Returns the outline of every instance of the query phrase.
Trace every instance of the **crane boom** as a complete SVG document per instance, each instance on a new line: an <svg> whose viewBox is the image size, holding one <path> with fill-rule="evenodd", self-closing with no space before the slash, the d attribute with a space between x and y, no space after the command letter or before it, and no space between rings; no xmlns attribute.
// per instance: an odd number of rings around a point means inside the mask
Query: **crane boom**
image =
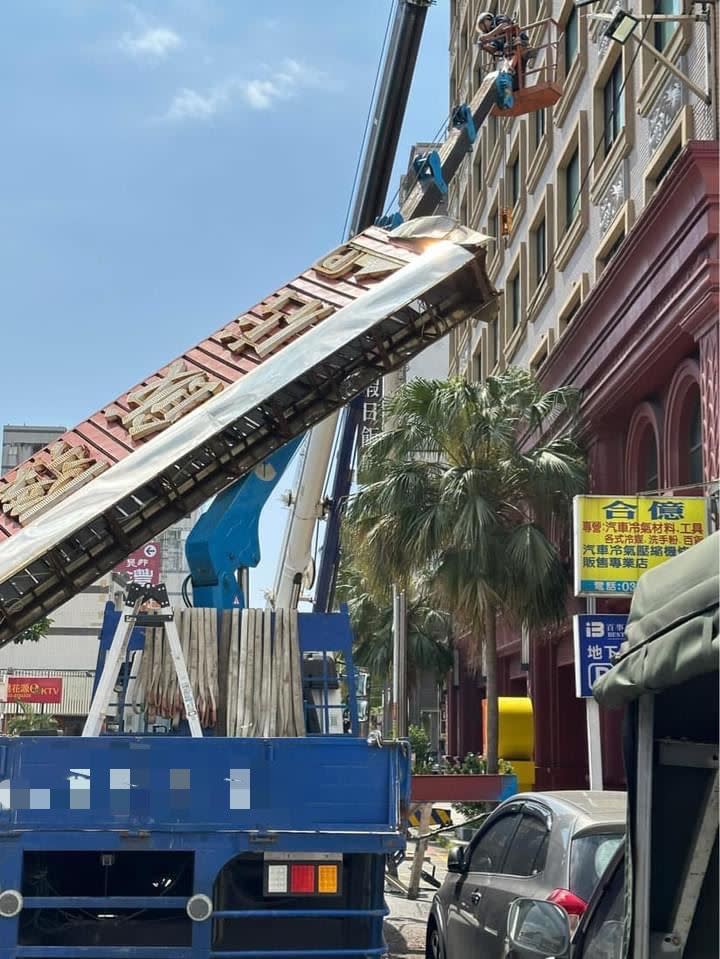
<svg viewBox="0 0 720 959"><path fill-rule="evenodd" d="M387 50L383 63L377 99L372 105L368 139L350 220L349 237L370 227L382 214L395 158L427 13L432 0L398 0ZM341 414L337 412L313 429L307 440L297 474L296 489L292 496L282 548L279 554L273 602L279 608L295 606L299 597L300 581L311 563L312 543L316 525L323 514L322 496L331 465L333 443ZM327 530L318 588L320 596L326 595L327 564L325 558L335 537ZM357 429L358 411L357 405L346 410L340 428L343 441L350 428L353 436ZM337 471L332 494L344 485ZM331 516L334 509L334 494L330 503ZM346 466L341 471L343 478L347 472ZM341 460L349 459L341 453ZM321 601L323 611L327 605Z"/></svg>

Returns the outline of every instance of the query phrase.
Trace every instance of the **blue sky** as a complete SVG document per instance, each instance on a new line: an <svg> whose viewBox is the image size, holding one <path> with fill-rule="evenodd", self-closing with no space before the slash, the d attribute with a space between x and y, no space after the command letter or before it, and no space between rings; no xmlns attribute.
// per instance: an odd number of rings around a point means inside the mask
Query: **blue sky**
<svg viewBox="0 0 720 959"><path fill-rule="evenodd" d="M4 423L59 424L71 426L270 292L340 241L369 99L391 0L265 0L173 0L127 3L117 0L35 0L4 5L0 47L0 97L3 119L3 175L0 179L0 289L3 303L0 420ZM441 0L430 9L390 195L413 142L431 138L447 114L448 3ZM263 521L263 563L253 579L255 602L271 583L284 514L275 502Z"/></svg>

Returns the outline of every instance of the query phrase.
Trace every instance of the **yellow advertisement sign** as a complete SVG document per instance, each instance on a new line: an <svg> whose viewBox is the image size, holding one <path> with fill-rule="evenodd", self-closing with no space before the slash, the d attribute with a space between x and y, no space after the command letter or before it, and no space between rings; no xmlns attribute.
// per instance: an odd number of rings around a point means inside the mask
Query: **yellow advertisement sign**
<svg viewBox="0 0 720 959"><path fill-rule="evenodd" d="M575 591L576 596L631 596L639 578L646 571L685 551L708 535L708 515L706 499L702 497L632 496L592 496L574 497Z"/></svg>

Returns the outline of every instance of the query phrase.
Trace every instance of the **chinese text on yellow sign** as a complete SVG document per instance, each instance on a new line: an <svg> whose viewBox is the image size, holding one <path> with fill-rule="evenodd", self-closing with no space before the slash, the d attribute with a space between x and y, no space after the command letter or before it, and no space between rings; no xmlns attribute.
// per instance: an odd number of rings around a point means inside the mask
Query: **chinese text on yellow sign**
<svg viewBox="0 0 720 959"><path fill-rule="evenodd" d="M575 595L632 595L639 578L644 572L685 551L707 535L707 504L703 497L688 497L576 496L574 504L575 552Z"/></svg>

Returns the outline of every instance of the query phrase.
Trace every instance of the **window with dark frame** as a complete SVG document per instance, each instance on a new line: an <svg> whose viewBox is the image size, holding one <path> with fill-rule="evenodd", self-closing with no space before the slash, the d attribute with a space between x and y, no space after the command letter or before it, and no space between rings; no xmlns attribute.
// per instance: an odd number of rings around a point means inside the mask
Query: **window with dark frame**
<svg viewBox="0 0 720 959"><path fill-rule="evenodd" d="M622 229L616 238L607 250L602 258L603 269L609 263L625 239L625 231Z"/></svg>
<svg viewBox="0 0 720 959"><path fill-rule="evenodd" d="M545 109L541 109L536 111L534 115L535 137L535 146L537 149L545 135L546 129Z"/></svg>
<svg viewBox="0 0 720 959"><path fill-rule="evenodd" d="M499 209L497 206L490 212L488 223L488 234L494 239L494 253L498 250L499 246L500 226Z"/></svg>
<svg viewBox="0 0 720 959"><path fill-rule="evenodd" d="M603 131L605 155L609 153L613 144L617 139L624 126L624 109L623 72L622 57L620 56L613 67L603 90Z"/></svg>
<svg viewBox="0 0 720 959"><path fill-rule="evenodd" d="M680 142L678 142L655 177L655 183L656 187L660 184L669 171L674 162L680 154L682 148Z"/></svg>
<svg viewBox="0 0 720 959"><path fill-rule="evenodd" d="M581 296L579 292L578 294L564 314L560 317L560 332L562 333L570 324L580 308L581 302Z"/></svg>
<svg viewBox="0 0 720 959"><path fill-rule="evenodd" d="M578 28L578 18L577 9L573 4L565 24L564 33L564 43L565 75L567 76L578 54L579 39Z"/></svg>
<svg viewBox="0 0 720 959"><path fill-rule="evenodd" d="M546 228L546 223L544 217L533 231L533 237L535 260L535 272L534 279L536 288L540 285L547 271Z"/></svg>
<svg viewBox="0 0 720 959"><path fill-rule="evenodd" d="M507 875L528 877L537 875L544 870L550 836L550 832L544 821L533 815L524 814L522 818L511 844L503 864L503 874Z"/></svg>
<svg viewBox="0 0 720 959"><path fill-rule="evenodd" d="M677 21L658 21L653 24L654 28L654 36L653 40L655 48L659 51L663 51L671 40L678 26ZM680 4L677 0L654 0L653 13L660 15L676 15L681 13Z"/></svg>
<svg viewBox="0 0 720 959"><path fill-rule="evenodd" d="M514 208L519 200L520 194L520 160L518 154L511 163L508 170L510 201L510 207Z"/></svg>
<svg viewBox="0 0 720 959"><path fill-rule="evenodd" d="M521 295L520 274L518 270L509 281L509 288L511 304L511 328L513 332L520 326L521 318Z"/></svg>
<svg viewBox="0 0 720 959"><path fill-rule="evenodd" d="M699 395L695 398L692 408L689 423L688 446L688 483L693 484L703 482L702 424L700 399Z"/></svg>
<svg viewBox="0 0 720 959"><path fill-rule="evenodd" d="M475 381L480 382L482 381L482 355L479 351L474 354L473 360L473 377Z"/></svg>
<svg viewBox="0 0 720 959"><path fill-rule="evenodd" d="M491 342L490 345L490 354L493 360L492 365L493 369L496 366L499 360L499 333L498 318L492 320L488 328L488 335Z"/></svg>
<svg viewBox="0 0 720 959"><path fill-rule="evenodd" d="M565 169L565 225L566 229L570 227L579 209L580 193L580 168L579 149L576 148L569 161Z"/></svg>
<svg viewBox="0 0 720 959"><path fill-rule="evenodd" d="M654 430L648 426L644 443L643 454L641 466L642 472L642 491L658 491L659 485L658 450Z"/></svg>
<svg viewBox="0 0 720 959"><path fill-rule="evenodd" d="M490 153L497 141L497 126L498 122L496 116L489 116L487 121L488 137L488 149Z"/></svg>

